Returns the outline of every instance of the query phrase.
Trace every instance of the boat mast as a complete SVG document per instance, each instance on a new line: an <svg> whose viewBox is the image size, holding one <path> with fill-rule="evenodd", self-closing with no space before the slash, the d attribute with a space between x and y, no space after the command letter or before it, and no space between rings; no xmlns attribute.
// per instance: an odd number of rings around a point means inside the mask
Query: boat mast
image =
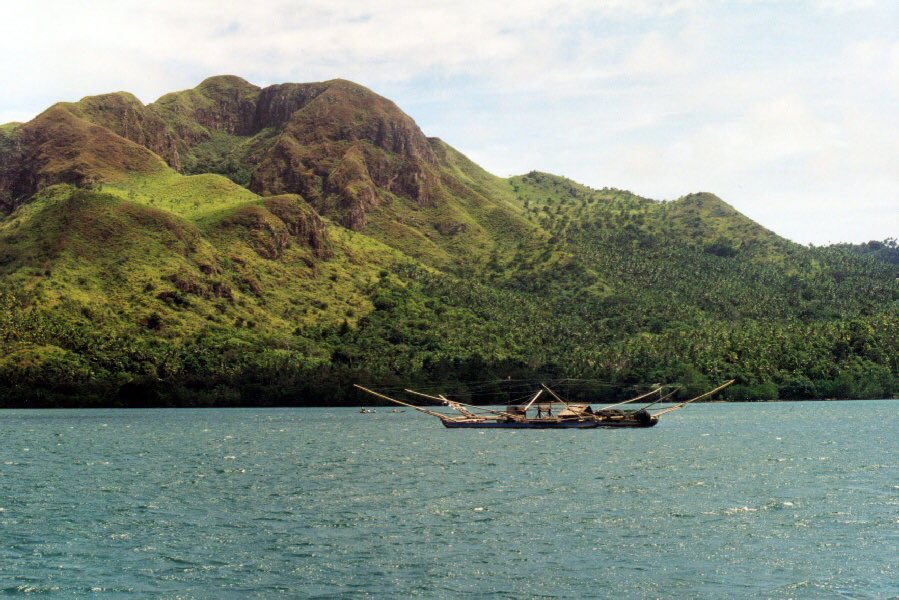
<svg viewBox="0 0 899 600"><path fill-rule="evenodd" d="M537 392L534 396L523 409L525 415L527 411L539 397L543 392L545 390L541 389L537 391Z"/></svg>
<svg viewBox="0 0 899 600"><path fill-rule="evenodd" d="M569 403L564 400L559 396L551 389L543 383L541 383L542 388L546 390L550 394L559 402L565 406L569 410L573 412L582 416L588 414L585 409L580 409L572 407Z"/></svg>

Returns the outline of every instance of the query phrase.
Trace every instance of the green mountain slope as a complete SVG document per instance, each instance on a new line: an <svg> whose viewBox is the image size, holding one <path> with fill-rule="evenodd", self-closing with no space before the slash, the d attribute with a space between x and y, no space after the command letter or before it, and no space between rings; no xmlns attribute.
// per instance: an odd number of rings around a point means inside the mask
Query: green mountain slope
<svg viewBox="0 0 899 600"><path fill-rule="evenodd" d="M442 384L477 401L496 401L508 388L469 387L467 381L566 377L602 381L605 385L570 389L569 393L613 398L642 381L680 382L688 392L723 378L738 377L731 398L889 396L897 389L898 267L852 247L808 248L786 241L706 192L663 203L615 189L594 190L560 177L536 172L506 180L491 175L437 138L428 138L394 103L344 80L259 87L226 75L146 105L123 91L55 105L29 123L0 126L0 396L4 405L326 403L355 401L351 382Z"/></svg>

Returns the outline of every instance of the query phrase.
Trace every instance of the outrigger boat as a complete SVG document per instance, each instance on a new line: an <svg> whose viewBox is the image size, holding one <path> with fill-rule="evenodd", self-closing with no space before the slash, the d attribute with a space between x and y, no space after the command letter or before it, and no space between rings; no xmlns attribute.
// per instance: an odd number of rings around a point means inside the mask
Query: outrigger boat
<svg viewBox="0 0 899 600"><path fill-rule="evenodd" d="M652 412L648 409L669 399L677 392L678 387L663 395L664 386L655 386L651 391L619 403L595 409L589 404L570 402L565 400L544 384L533 396L529 396L526 404L511 404L503 411L464 403L452 400L441 394L435 396L406 388L407 393L434 400L456 411L458 415L444 413L396 399L356 384L356 388L381 399L437 417L446 428L500 428L523 429L581 429L603 427L652 427L658 423L661 416L683 408L689 404L710 397L732 384L733 379L705 393L675 405ZM635 410L617 408L643 399L652 399L647 405ZM537 414L533 418L528 411L535 405ZM545 391L551 399L538 402ZM558 409L553 415L554 406Z"/></svg>

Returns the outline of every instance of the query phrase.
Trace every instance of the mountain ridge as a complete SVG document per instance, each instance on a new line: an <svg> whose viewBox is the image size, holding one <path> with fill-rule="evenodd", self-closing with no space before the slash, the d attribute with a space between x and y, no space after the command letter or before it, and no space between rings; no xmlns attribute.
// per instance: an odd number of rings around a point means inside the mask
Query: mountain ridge
<svg viewBox="0 0 899 600"><path fill-rule="evenodd" d="M891 395L897 387L898 290L896 265L848 248L807 248L774 234L711 193L693 193L672 201L655 201L615 188L591 189L568 179L537 171L505 179L490 174L438 138L428 137L395 103L346 80L259 87L235 76L217 76L147 104L123 91L54 105L27 123L0 126L0 238L0 402L8 405L213 404L353 402L349 381L449 381L451 389L472 396L464 380L509 377L594 377L613 383L608 398L643 380L680 382L687 391L722 378L738 378L731 398L795 397Z"/></svg>

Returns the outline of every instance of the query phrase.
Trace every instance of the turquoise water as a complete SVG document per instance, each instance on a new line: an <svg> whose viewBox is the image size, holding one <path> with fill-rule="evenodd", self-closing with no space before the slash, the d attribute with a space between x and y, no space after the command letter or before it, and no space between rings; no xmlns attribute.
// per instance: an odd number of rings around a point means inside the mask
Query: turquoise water
<svg viewBox="0 0 899 600"><path fill-rule="evenodd" d="M0 590L10 593L186 598L301 597L530 597L885 598L899 596L899 401L697 405L668 416L654 429L557 431L445 430L436 420L416 413L362 415L351 409L5 411L0 414Z"/></svg>

